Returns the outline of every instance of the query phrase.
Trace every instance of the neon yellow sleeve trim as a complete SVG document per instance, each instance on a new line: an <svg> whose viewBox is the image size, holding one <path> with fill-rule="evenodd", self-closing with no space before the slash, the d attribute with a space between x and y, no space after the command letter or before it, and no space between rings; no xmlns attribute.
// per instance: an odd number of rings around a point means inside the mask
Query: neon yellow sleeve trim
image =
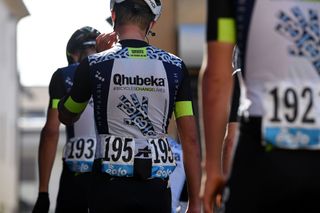
<svg viewBox="0 0 320 213"><path fill-rule="evenodd" d="M51 108L53 109L57 109L58 108L58 104L60 100L61 99L52 99L52 104Z"/></svg>
<svg viewBox="0 0 320 213"><path fill-rule="evenodd" d="M192 102L190 101L178 101L180 102L176 102L174 111L175 117L176 119L180 117L186 116L190 116L193 115L193 111Z"/></svg>
<svg viewBox="0 0 320 213"><path fill-rule="evenodd" d="M218 21L218 41L222 42L235 43L236 39L235 24L235 20L231 18L219 18Z"/></svg>
<svg viewBox="0 0 320 213"><path fill-rule="evenodd" d="M76 113L77 114L83 111L85 108L88 102L78 103L76 102L69 96L65 103L64 104L65 108L69 111L73 113Z"/></svg>

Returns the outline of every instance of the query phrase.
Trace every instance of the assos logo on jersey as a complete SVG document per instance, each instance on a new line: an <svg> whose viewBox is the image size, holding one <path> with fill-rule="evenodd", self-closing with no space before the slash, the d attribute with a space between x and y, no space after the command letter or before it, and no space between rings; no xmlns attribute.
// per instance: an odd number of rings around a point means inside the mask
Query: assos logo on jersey
<svg viewBox="0 0 320 213"><path fill-rule="evenodd" d="M163 78L155 78L154 76L146 77L144 78L137 75L132 77L119 74L115 74L113 77L113 83L116 85L122 86L123 85L129 85L148 86L165 86L165 79Z"/></svg>

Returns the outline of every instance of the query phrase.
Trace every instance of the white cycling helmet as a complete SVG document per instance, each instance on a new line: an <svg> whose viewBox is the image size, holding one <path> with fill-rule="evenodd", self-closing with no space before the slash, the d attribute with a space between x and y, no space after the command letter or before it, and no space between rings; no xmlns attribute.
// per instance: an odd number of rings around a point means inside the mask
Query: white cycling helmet
<svg viewBox="0 0 320 213"><path fill-rule="evenodd" d="M162 8L162 4L161 0L144 0L147 5L148 5L152 12L155 16L154 21L155 21L160 17ZM112 12L115 3L121 3L125 1L126 0L111 0L110 3L110 9Z"/></svg>

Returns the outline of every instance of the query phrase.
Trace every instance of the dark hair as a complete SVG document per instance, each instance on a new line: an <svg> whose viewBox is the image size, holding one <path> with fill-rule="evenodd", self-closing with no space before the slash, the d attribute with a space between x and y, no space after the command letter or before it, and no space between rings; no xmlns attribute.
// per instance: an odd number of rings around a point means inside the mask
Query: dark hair
<svg viewBox="0 0 320 213"><path fill-rule="evenodd" d="M143 1L145 0L129 0L121 3L115 4L114 9L116 15L115 26L119 26L129 24L133 24L138 25L141 30L146 30L149 28L149 24L153 21L155 16L152 12L148 5Z"/></svg>

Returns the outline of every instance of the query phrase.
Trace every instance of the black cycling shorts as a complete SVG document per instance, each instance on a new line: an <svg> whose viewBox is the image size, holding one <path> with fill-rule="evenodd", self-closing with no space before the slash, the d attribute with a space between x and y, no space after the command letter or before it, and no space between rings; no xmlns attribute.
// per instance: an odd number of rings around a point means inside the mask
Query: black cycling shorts
<svg viewBox="0 0 320 213"><path fill-rule="evenodd" d="M62 172L60 180L59 190L57 198L56 209L56 213L76 212L79 213L88 213L88 197L89 187L91 183L91 173L75 173L70 171L65 163L64 163Z"/></svg>
<svg viewBox="0 0 320 213"><path fill-rule="evenodd" d="M112 177L107 174L97 172L93 174L93 181L90 196L90 213L126 213L130 212L149 213L171 213L171 194L170 187L168 187L168 180L165 180L157 178L146 180L136 178L120 177Z"/></svg>
<svg viewBox="0 0 320 213"><path fill-rule="evenodd" d="M225 212L229 213L240 212L252 213L289 212L320 212L320 206L318 202L320 195L320 151L274 149L267 151L261 142L261 118L251 118L246 122L241 120L239 142L235 155L230 179L224 192L224 204Z"/></svg>

